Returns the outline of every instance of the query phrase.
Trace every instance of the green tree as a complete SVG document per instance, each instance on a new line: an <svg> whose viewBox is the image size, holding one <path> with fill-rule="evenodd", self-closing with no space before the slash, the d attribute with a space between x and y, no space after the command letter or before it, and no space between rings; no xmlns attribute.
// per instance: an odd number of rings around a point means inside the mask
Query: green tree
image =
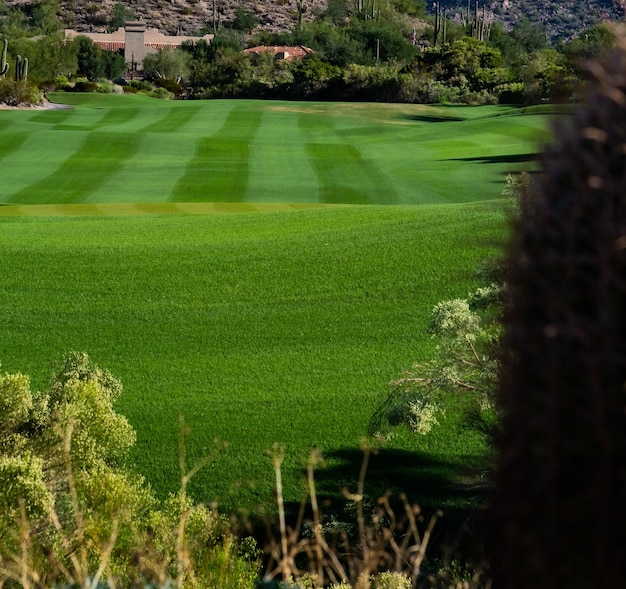
<svg viewBox="0 0 626 589"><path fill-rule="evenodd" d="M417 49L408 40L408 36L403 35L399 28L388 21L368 20L363 21L354 19L348 31L351 38L362 44L364 52L363 64L372 63L377 59L381 61L393 60L410 62L417 53Z"/></svg>
<svg viewBox="0 0 626 589"><path fill-rule="evenodd" d="M105 69L103 60L101 58L102 51L91 39L85 36L80 36L76 38L77 50L77 64L78 74L84 76L93 81L103 78L105 75Z"/></svg>
<svg viewBox="0 0 626 589"><path fill-rule="evenodd" d="M132 11L128 9L126 5L120 2L116 2L113 7L111 19L108 27L110 31L116 31L119 27L123 27L127 21L135 20L135 16Z"/></svg>
<svg viewBox="0 0 626 589"><path fill-rule="evenodd" d="M190 72L190 64L191 58L188 52L178 49L162 49L156 53L147 55L143 61L145 78L153 80L158 79L173 80L180 83L183 79L188 79Z"/></svg>
<svg viewBox="0 0 626 589"><path fill-rule="evenodd" d="M293 80L292 92L301 97L322 96L328 88L329 84L340 76L341 70L337 67L330 64L316 57L312 57L295 62L291 69Z"/></svg>
<svg viewBox="0 0 626 589"><path fill-rule="evenodd" d="M235 11L235 16L233 21L231 27L236 30L248 33L255 27L257 23L257 19L252 13L245 10L242 6L238 6Z"/></svg>
<svg viewBox="0 0 626 589"><path fill-rule="evenodd" d="M601 24L589 28L582 32L574 38L562 45L560 49L567 59L570 65L580 78L586 78L586 64L591 60L596 60L604 58L616 46L616 38L614 32L609 29L606 25Z"/></svg>
<svg viewBox="0 0 626 589"><path fill-rule="evenodd" d="M33 32L37 34L49 35L50 34L60 32L62 24L58 17L59 9L59 4L58 0L42 0L31 5L25 5L22 9L28 14L30 21L30 27Z"/></svg>
<svg viewBox="0 0 626 589"><path fill-rule="evenodd" d="M535 53L528 62L519 78L524 84L524 98L526 103L555 102L568 102L581 85L580 79L571 68L563 54L553 49L547 49Z"/></svg>
<svg viewBox="0 0 626 589"><path fill-rule="evenodd" d="M417 61L419 70L431 73L435 79L443 81L450 85L468 89L470 91L492 90L497 86L507 81L507 73L503 66L502 57L498 49L488 46L485 42L469 37L465 37L441 47L427 50Z"/></svg>
<svg viewBox="0 0 626 589"><path fill-rule="evenodd" d="M63 25L58 17L59 9L58 0L42 0L29 3L19 3L10 7L3 3L0 7L0 33L13 39L25 36L30 37L34 35L46 35L60 32Z"/></svg>
<svg viewBox="0 0 626 589"><path fill-rule="evenodd" d="M126 70L127 66L123 56L110 51L104 51L89 38L85 36L78 36L75 41L76 45L77 67L77 73L86 77L91 81L96 81L104 78L109 79L113 79L123 74Z"/></svg>
<svg viewBox="0 0 626 589"><path fill-rule="evenodd" d="M498 22L493 23L489 40L489 45L499 50L506 66L511 67L516 74L531 58L533 54L548 47L548 39L545 30L541 24L531 23L527 18L523 18L509 31L505 30L503 26Z"/></svg>

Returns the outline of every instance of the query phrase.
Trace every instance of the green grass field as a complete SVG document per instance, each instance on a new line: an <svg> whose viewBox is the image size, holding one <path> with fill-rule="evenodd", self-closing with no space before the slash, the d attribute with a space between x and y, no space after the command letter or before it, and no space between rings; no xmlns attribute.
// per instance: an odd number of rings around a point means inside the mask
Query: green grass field
<svg viewBox="0 0 626 589"><path fill-rule="evenodd" d="M118 406L139 433L133 460L161 495L178 487L178 416L182 414L191 430L189 454L197 459L212 447L215 436L230 443L194 481L193 492L204 500L217 499L227 509L271 501L272 484L270 462L264 451L277 441L286 445L286 495L290 501L300 498L299 473L309 449L317 446L327 455L331 472L326 488L348 479L360 460L359 439L366 434L369 416L386 395L388 382L414 361L432 354L432 343L425 334L430 307L443 298L464 296L476 281L475 270L504 233L502 206L489 203L448 206L356 207L223 215L4 217L1 222L0 354L4 370L30 373L40 387L51 373L53 363L68 349L87 351L94 361L120 377L126 389ZM482 450L474 438L450 425L423 439L401 436L389 445L389 460L411 449L431 459L463 463Z"/></svg>
<svg viewBox="0 0 626 589"><path fill-rule="evenodd" d="M0 163L4 180L0 186L0 204L152 203L192 203L393 204L453 203L498 198L505 174L526 167L539 142L546 138L546 110L504 107L435 106L361 103L355 104L215 100L207 102L162 101L142 96L89 95L58 93L52 99L74 105L72 110L0 112Z"/></svg>
<svg viewBox="0 0 626 589"><path fill-rule="evenodd" d="M466 295L478 282L476 271L485 257L496 255L506 233L505 204L499 199L506 171L529 165L538 139L545 136L546 112L500 107L428 107L411 105L287 103L240 101L171 103L140 97L57 95L55 99L75 102L75 110L0 112L2 173L0 219L0 358L3 370L30 373L36 387L43 387L65 350L87 351L95 362L120 377L126 389L118 406L139 433L131 459L161 496L178 488L178 417L182 414L191 430L187 448L191 462L211 451L216 437L229 443L194 480L190 491L200 500L217 500L224 511L272 504L273 481L267 449L277 442L286 445L285 492L288 502L301 499L300 473L310 448L321 448L328 464L319 477L322 492L332 494L356 478L361 459L359 445L372 413L387 394L387 383L414 362L432 356L434 344L425 333L431 307L442 299ZM451 406L441 426L423 438L402 432L381 451L371 468L372 493L404 487L417 501L458 505L465 499L447 486L451 475L481 455L481 438L462 427L458 412ZM371 202L371 206L335 206Z"/></svg>

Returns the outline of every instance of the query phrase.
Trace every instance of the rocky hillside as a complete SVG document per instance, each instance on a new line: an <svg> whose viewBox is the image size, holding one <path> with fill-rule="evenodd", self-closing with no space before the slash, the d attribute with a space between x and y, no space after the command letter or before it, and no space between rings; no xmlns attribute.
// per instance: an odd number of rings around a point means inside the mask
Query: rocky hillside
<svg viewBox="0 0 626 589"><path fill-rule="evenodd" d="M61 17L66 26L82 30L105 30L122 13L129 17L143 20L150 26L171 34L180 31L191 35L212 27L214 16L223 24L233 23L237 8L242 8L254 17L257 24L254 30L285 31L293 29L297 22L298 15L296 0L59 0L61 8ZM508 28L525 16L533 23L542 23L552 38L568 38L593 24L606 19L623 20L626 7L626 0L478 0L481 11L484 5L490 19L498 19ZM467 12L468 0L438 0L448 10L450 15L459 19ZM303 20L313 19L326 9L328 0L305 0L307 8ZM4 0L8 6L31 3L36 0ZM397 0L377 0L401 5L405 3ZM434 4L433 0L424 2L430 11ZM356 4L357 0L345 0L348 6ZM469 0L473 9L476 0Z"/></svg>
<svg viewBox="0 0 626 589"><path fill-rule="evenodd" d="M123 5L126 9L128 16L145 21L151 27L158 28L164 32L174 34L179 31L188 34L195 34L204 28L212 28L215 8L216 16L221 24L233 23L238 6L255 17L257 30L284 31L293 29L297 22L298 14L295 0L214 0L147 0L60 0L61 17L68 27L76 28L80 30L101 29L110 25L116 5ZM307 9L304 15L304 20L312 19L326 9L326 0L306 0ZM7 0L7 4L18 4L28 0Z"/></svg>
<svg viewBox="0 0 626 589"><path fill-rule="evenodd" d="M484 6L490 18L503 22L508 28L525 16L533 23L541 23L545 28L548 34L553 40L557 38L570 38L580 31L603 20L624 20L626 5L626 0L480 0L479 4L481 11ZM467 11L468 0L439 0L441 5L449 9L460 16ZM475 4L475 0L471 0L472 9Z"/></svg>

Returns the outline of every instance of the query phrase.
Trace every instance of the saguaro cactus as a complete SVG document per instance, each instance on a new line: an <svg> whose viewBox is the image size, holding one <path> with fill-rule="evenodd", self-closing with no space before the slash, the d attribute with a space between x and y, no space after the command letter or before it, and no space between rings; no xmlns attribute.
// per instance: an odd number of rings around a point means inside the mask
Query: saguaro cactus
<svg viewBox="0 0 626 589"><path fill-rule="evenodd" d="M308 5L306 1L307 0L296 0L296 4L298 15L298 27L302 26L302 21L304 13L307 11Z"/></svg>
<svg viewBox="0 0 626 589"><path fill-rule="evenodd" d="M28 58L24 57L23 61L20 55L17 55L16 59L15 74L15 80L19 82L20 81L26 81L28 73Z"/></svg>
<svg viewBox="0 0 626 589"><path fill-rule="evenodd" d="M522 201L522 209L509 254L499 400L502 417L502 436L490 510L494 586L508 589L605 588L623 586L626 578L626 357L626 123L626 40L619 38L617 52L603 65L592 65L591 93L575 115L556 130L555 144L542 155L542 175Z"/></svg>
<svg viewBox="0 0 626 589"><path fill-rule="evenodd" d="M439 35L441 28L441 10L440 5L437 1L434 5L435 16L433 34L433 46L436 47L437 45Z"/></svg>
<svg viewBox="0 0 626 589"><path fill-rule="evenodd" d="M213 0L212 7L213 32L216 35L220 27L221 21L221 16L218 11L217 6L217 0Z"/></svg>
<svg viewBox="0 0 626 589"><path fill-rule="evenodd" d="M9 40L5 39L3 44L3 48L1 56L0 65L0 76L3 77L5 76L9 69L9 64L8 66L7 59L8 41Z"/></svg>

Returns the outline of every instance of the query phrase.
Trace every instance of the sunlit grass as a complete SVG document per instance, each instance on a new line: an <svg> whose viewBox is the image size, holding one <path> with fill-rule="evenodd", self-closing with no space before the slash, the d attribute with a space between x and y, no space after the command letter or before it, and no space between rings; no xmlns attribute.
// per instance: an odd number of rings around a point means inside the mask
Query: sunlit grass
<svg viewBox="0 0 626 589"><path fill-rule="evenodd" d="M0 221L0 272L4 278L0 296L0 356L4 370L24 370L41 386L52 372L51 362L70 349L87 351L94 361L120 377L125 387L119 407L139 433L133 461L161 495L176 489L179 480L177 455L178 415L182 414L192 431L189 442L190 460L206 453L216 437L230 443L192 483L194 496L207 501L217 500L226 510L272 504L271 465L264 451L278 441L286 446L285 493L288 501L300 500L300 470L310 448L319 447L328 458L328 474L319 481L324 492L335 492L352 478L361 436L365 436L370 415L387 394L387 383L416 360L430 357L434 345L425 332L430 308L441 299L465 295L477 282L475 271L485 257L497 253L493 246L505 235L502 206L494 202L451 206L383 206L262 209L235 214L187 214L214 209L222 205L187 205L175 215L169 208L183 205L156 205L149 215L129 214L120 204L103 211L92 205L71 205L74 216L1 216ZM386 449L398 461L405 451L417 452L430 461L458 464L482 452L480 440L452 420L427 439L401 434ZM410 454L403 462L419 461L419 454ZM438 473L449 472L449 465L441 464ZM389 485L399 484L391 470Z"/></svg>
<svg viewBox="0 0 626 589"><path fill-rule="evenodd" d="M549 109L525 109L503 106L486 107L323 103L246 100L163 101L146 97L55 93L52 100L72 104L72 110L0 111L2 182L0 186L0 204L219 202L231 203L356 204L432 204L494 199L500 196L506 174L530 167L539 142L546 140Z"/></svg>

